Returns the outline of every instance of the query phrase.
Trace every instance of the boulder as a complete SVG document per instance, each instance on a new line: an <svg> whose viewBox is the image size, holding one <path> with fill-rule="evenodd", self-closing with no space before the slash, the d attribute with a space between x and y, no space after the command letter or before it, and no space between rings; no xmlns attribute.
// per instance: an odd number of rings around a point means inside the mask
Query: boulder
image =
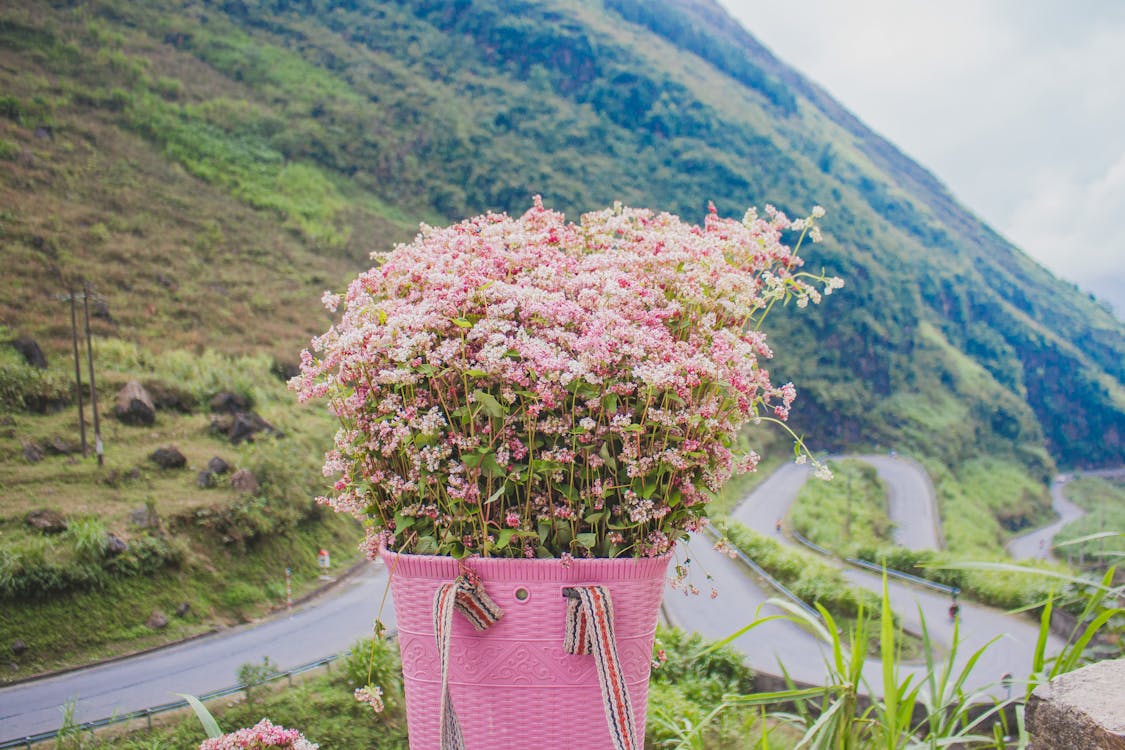
<svg viewBox="0 0 1125 750"><path fill-rule="evenodd" d="M150 395L140 383L134 380L127 383L118 393L115 400L114 414L122 423L143 426L151 426L155 421L155 406Z"/></svg>
<svg viewBox="0 0 1125 750"><path fill-rule="evenodd" d="M10 345L22 355L27 364L38 369L46 370L48 366L46 358L40 347L36 341L28 337L20 337L10 342Z"/></svg>
<svg viewBox="0 0 1125 750"><path fill-rule="evenodd" d="M191 609L191 605L187 602L184 602L177 606L175 612L176 616L182 618L186 616Z"/></svg>
<svg viewBox="0 0 1125 750"><path fill-rule="evenodd" d="M108 302L105 299L95 298L91 307L91 315L96 318L103 320L116 326L116 321L111 314Z"/></svg>
<svg viewBox="0 0 1125 750"><path fill-rule="evenodd" d="M107 533L106 548L106 553L112 557L124 553L128 548L128 542L112 533Z"/></svg>
<svg viewBox="0 0 1125 750"><path fill-rule="evenodd" d="M223 475L230 471L230 466L223 458L216 456L211 458L207 465L207 469L214 474L219 475Z"/></svg>
<svg viewBox="0 0 1125 750"><path fill-rule="evenodd" d="M197 480L197 484L200 489L207 489L213 487L215 484L215 474L209 470L203 470L198 473Z"/></svg>
<svg viewBox="0 0 1125 750"><path fill-rule="evenodd" d="M167 618L163 613L158 610L153 610L153 611L146 623L146 626L154 630L164 629L168 624Z"/></svg>
<svg viewBox="0 0 1125 750"><path fill-rule="evenodd" d="M287 382L300 374L300 367L299 363L290 361L286 362L279 361L275 359L271 364L271 372L281 380Z"/></svg>
<svg viewBox="0 0 1125 750"><path fill-rule="evenodd" d="M45 509L37 509L29 512L25 518L25 523L32 528L41 533L48 534L57 534L67 531L68 525L64 517L56 511Z"/></svg>
<svg viewBox="0 0 1125 750"><path fill-rule="evenodd" d="M1031 738L1029 750L1125 750L1125 680L1125 659L1102 661L1059 676L1037 687L1026 704L1026 726Z"/></svg>
<svg viewBox="0 0 1125 750"><path fill-rule="evenodd" d="M144 389L149 395L156 410L173 411L185 414L193 414L198 406L197 399L193 394L176 386L167 384L160 381L146 381L143 385Z"/></svg>
<svg viewBox="0 0 1125 750"><path fill-rule="evenodd" d="M232 444L237 445L243 442L253 442L256 435L261 432L281 436L280 432L260 416L253 412L241 411L231 414L222 414L212 419L211 428L213 433L225 436Z"/></svg>
<svg viewBox="0 0 1125 750"><path fill-rule="evenodd" d="M240 492L247 494L252 494L258 491L260 486L256 478L253 473L246 469L240 469L231 475L230 483L232 488Z"/></svg>
<svg viewBox="0 0 1125 750"><path fill-rule="evenodd" d="M148 457L162 469L178 469L186 467L187 463L186 457L174 446L159 448Z"/></svg>
<svg viewBox="0 0 1125 750"><path fill-rule="evenodd" d="M34 441L25 439L22 443L22 450L24 459L30 463L38 463L45 458L44 448Z"/></svg>
<svg viewBox="0 0 1125 750"><path fill-rule="evenodd" d="M239 412L234 415L233 422L228 433L228 437L233 445L237 445L244 441L253 442L255 435L260 432L265 432L269 434L277 434L277 430L265 420L254 412Z"/></svg>
<svg viewBox="0 0 1125 750"><path fill-rule="evenodd" d="M233 414L237 412L250 410L251 405L250 401L241 395L231 392L224 391L215 394L210 400L209 405L212 412L219 413Z"/></svg>
<svg viewBox="0 0 1125 750"><path fill-rule="evenodd" d="M28 650L28 645L21 639L16 638L12 643L11 649L13 656L19 657Z"/></svg>
<svg viewBox="0 0 1125 750"><path fill-rule="evenodd" d="M131 524L140 528L158 528L160 524L160 519L155 507L146 506L136 508L130 512L129 520Z"/></svg>
<svg viewBox="0 0 1125 750"><path fill-rule="evenodd" d="M47 451L53 455L69 455L76 452L77 448L67 440L59 436L55 436L50 439L45 446Z"/></svg>

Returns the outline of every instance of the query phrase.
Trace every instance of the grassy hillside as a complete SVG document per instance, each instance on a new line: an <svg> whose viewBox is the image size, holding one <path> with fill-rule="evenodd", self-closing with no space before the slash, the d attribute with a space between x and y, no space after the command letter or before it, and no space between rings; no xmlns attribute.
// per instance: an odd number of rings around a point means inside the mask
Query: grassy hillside
<svg viewBox="0 0 1125 750"><path fill-rule="evenodd" d="M966 555L998 544L1014 526L1042 520L1042 485L1057 465L1083 467L1125 464L1125 327L1075 287L1055 279L960 206L936 180L794 71L781 64L709 0L150 0L9 0L0 10L0 339L31 337L44 349L50 366L40 373L0 345L0 529L5 545L0 584L15 593L49 578L57 596L19 611L0 607L0 642L19 638L31 647L17 669L30 672L75 635L59 630L30 643L33 622L51 620L53 600L84 613L105 592L144 609L143 572L195 613L185 628L252 615L277 600L276 572L286 548L312 551L324 536L345 548L356 530L310 505L324 480L315 469L331 428L324 415L298 410L280 382L309 338L332 323L318 299L370 264L368 256L410 238L420 221L442 223L491 209L521 212L536 194L571 216L619 201L701 220L709 200L729 216L770 202L794 216L826 205L826 241L807 257L813 267L846 278L847 286L816 309L771 319L774 380L793 379L801 390L791 421L816 449L894 449L927 457L947 518L979 518L950 537ZM119 387L131 378L189 391L187 414L164 408L152 430L120 425L105 416L106 469L70 454L28 459L28 446L75 440L68 292L80 290L88 282L103 415ZM242 390L284 435L232 450L211 432L208 399L219 390ZM257 492L198 487L195 476L215 452L261 476ZM141 609L122 607L129 617L104 640L59 653L73 662L150 638ZM75 530L55 539L27 531L25 514L43 508L58 510ZM184 451L190 470L170 475L154 470L148 455L171 442ZM150 505L170 526L137 528L131 513ZM130 555L115 558L101 545L109 533L130 543Z"/></svg>
<svg viewBox="0 0 1125 750"><path fill-rule="evenodd" d="M157 358L131 345L100 341L94 356L101 372L98 391L105 465L100 468L93 459L93 429L88 425L91 456L82 459L75 411L35 414L9 399L21 364L6 349L0 353L0 399L5 412L0 430L0 642L8 655L0 682L166 642L253 618L286 605L285 570L291 568L294 597L320 586L317 552L329 549L337 575L357 558L358 525L317 505L313 499L325 482L318 468L332 426L321 410L297 408L267 356L231 358L209 352L167 351ZM226 415L211 410L210 397L223 392L236 394L275 429L235 444L217 428ZM151 394L161 394L153 425L124 424L112 416L114 394L130 379L142 380ZM160 449L180 452L183 466L160 466L152 457ZM61 372L48 371L20 381L29 384L66 380Z"/></svg>
<svg viewBox="0 0 1125 750"><path fill-rule="evenodd" d="M266 349L290 360L306 337L328 323L315 301L324 287L337 287L366 256L408 236L416 220L441 221L488 209L523 210L534 192L571 214L619 201L675 211L697 221L709 199L729 214L769 202L797 214L820 202L829 208L829 240L810 261L849 280L845 293L798 323L777 319L774 334L785 343L774 369L803 386L794 421L828 447L894 445L955 462L998 452L1046 476L1054 461L1079 466L1120 463L1125 452L1125 335L1121 324L1071 286L1054 279L956 204L935 180L768 53L711 3L572 0L402 3L388 0L146 3L102 0L88 3L11 3L0 16L2 239L11 270L0 289L0 321L60 348L65 342L65 311L54 295L80 278L89 278L100 295L98 333L163 346L170 342L239 351ZM933 430L953 430L956 440L934 440Z"/></svg>

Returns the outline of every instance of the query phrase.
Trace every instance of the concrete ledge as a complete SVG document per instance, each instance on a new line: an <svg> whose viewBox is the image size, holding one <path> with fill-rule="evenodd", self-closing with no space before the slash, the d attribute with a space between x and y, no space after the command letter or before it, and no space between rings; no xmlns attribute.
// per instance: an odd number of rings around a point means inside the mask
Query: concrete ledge
<svg viewBox="0 0 1125 750"><path fill-rule="evenodd" d="M1060 676L1036 689L1028 702L1026 711L1027 727L1032 739L1029 750L1125 750L1125 659L1099 662Z"/></svg>

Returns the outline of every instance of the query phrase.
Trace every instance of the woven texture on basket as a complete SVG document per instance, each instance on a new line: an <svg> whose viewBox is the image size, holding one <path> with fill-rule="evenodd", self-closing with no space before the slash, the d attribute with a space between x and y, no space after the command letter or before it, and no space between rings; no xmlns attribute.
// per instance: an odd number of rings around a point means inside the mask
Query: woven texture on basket
<svg viewBox="0 0 1125 750"><path fill-rule="evenodd" d="M593 656L567 654L564 648L567 603L563 588L598 584L612 592L615 640L631 702L637 737L643 739L652 646L669 556L649 559L575 559L567 568L558 560L472 559L464 562L480 579L489 596L504 610L503 618L481 633L459 615L453 618L449 683L450 691L468 750L527 747L548 750L608 750L612 746ZM438 750L441 697L440 663L433 627L434 596L440 586L454 581L461 572L458 561L445 557L383 553L391 581L402 658L411 750Z"/></svg>

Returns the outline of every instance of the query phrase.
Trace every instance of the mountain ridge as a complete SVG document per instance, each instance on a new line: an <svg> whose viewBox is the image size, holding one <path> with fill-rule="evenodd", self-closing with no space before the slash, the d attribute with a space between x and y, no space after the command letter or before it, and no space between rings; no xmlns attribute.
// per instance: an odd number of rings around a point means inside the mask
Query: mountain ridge
<svg viewBox="0 0 1125 750"><path fill-rule="evenodd" d="M808 259L849 283L815 312L774 320L770 334L784 344L771 368L801 387L793 422L828 448L855 446L915 448L955 464L983 452L1011 456L1044 476L1061 466L1125 464L1125 327L1074 287L1056 279L962 207L935 177L774 56L712 0L434 0L418 4L383 0L330 0L131 3L103 0L89 3L16 4L0 13L1 137L12 155L0 168L10 207L0 219L4 253L39 272L15 271L0 290L0 323L64 346L67 330L50 311L57 278L92 278L116 319L96 321L99 334L226 349L261 346L284 358L327 322L314 303L325 286L340 286L369 253L408 238L414 221L445 222L488 209L521 212L534 193L572 216L620 200L699 219L709 199L727 214L770 202L798 216L819 202L829 207L825 241ZM214 268L222 293L196 279ZM147 206L129 191L161 196ZM146 315L143 299L169 314ZM50 140L34 135L45 124L54 130ZM133 267L133 277L106 266Z"/></svg>

